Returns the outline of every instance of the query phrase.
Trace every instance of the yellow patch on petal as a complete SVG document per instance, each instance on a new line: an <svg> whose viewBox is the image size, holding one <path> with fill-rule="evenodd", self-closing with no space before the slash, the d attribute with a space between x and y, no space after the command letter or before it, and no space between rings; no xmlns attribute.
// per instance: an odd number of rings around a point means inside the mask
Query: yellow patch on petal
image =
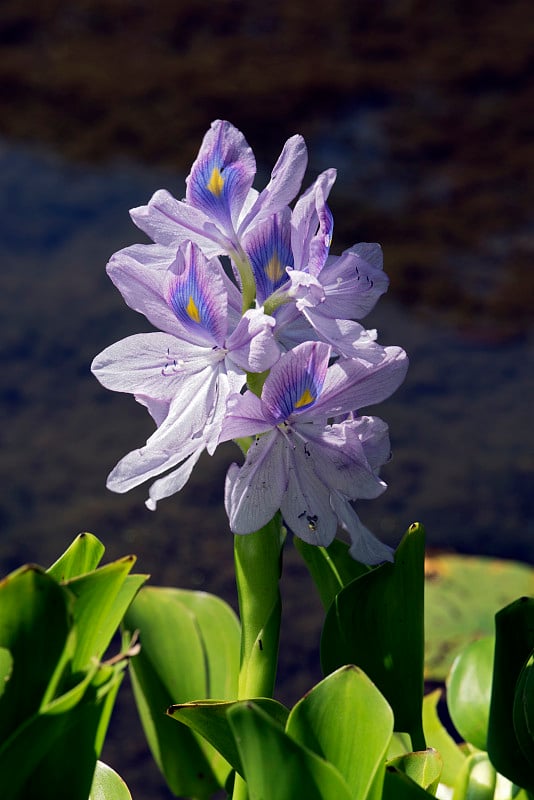
<svg viewBox="0 0 534 800"><path fill-rule="evenodd" d="M314 402L315 398L307 387L295 405L295 408L300 408L308 405L313 402Z"/></svg>
<svg viewBox="0 0 534 800"><path fill-rule="evenodd" d="M200 324L200 314L197 305L196 305L192 296L190 296L188 304L186 308L186 312L193 321Z"/></svg>
<svg viewBox="0 0 534 800"><path fill-rule="evenodd" d="M214 167L209 181L207 185L207 189L214 195L218 198L222 193L224 185L224 179L218 167Z"/></svg>
<svg viewBox="0 0 534 800"><path fill-rule="evenodd" d="M265 268L265 271L269 279L274 283L278 282L283 276L283 269L280 260L276 254L273 255L268 262Z"/></svg>

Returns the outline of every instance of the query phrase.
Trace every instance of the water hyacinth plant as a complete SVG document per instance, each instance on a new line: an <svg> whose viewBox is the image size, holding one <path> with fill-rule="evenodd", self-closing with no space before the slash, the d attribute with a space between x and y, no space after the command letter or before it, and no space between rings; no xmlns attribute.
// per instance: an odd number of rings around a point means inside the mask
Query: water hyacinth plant
<svg viewBox="0 0 534 800"><path fill-rule="evenodd" d="M234 440L242 450L242 462L228 465L224 503L232 533L240 617L222 600L205 592L144 586L146 576L130 576L131 558L98 568L104 548L96 538L83 534L48 571L29 565L0 582L0 767L1 800L57 799L66 775L70 799L127 800L131 795L117 774L98 760L115 695L127 664L147 741L169 788L176 796L207 800L215 795L240 800L422 800L429 797L490 800L534 800L534 598L513 602L497 614L496 637L469 644L456 658L447 684L450 714L465 743L458 747L436 712L440 693L424 694L424 529L413 523L394 552L362 524L352 503L379 496L386 488L379 471L391 456L387 423L366 411L395 392L407 374L408 358L401 347L380 345L377 332L360 324L388 287L379 244L359 243L339 255L330 254L334 219L326 202L337 174L327 169L296 200L308 161L302 136L288 139L263 191L254 190L255 158L243 135L228 122L216 120L206 135L187 180L185 200L177 200L163 189L130 215L153 243L127 247L110 258L108 273L128 304L158 329L113 343L94 359L92 371L106 388L132 394L151 414L156 428L146 443L124 456L109 474L107 487L121 493L150 480L146 505L151 510L185 485L204 450L212 456L220 442ZM291 710L274 699L281 617L279 582L288 531L311 574L326 610L319 655L324 676ZM56 637L40 675L34 673L32 647L43 638L43 617L57 616ZM103 653L122 618L122 648L108 659Z"/></svg>
<svg viewBox="0 0 534 800"><path fill-rule="evenodd" d="M215 121L207 133L187 181L186 200L176 201L165 191L158 191L146 207L132 210L132 219L154 239L154 244L129 247L113 256L107 270L129 305L143 313L162 332L133 336L108 348L93 361L93 372L107 388L131 393L150 410L158 428L145 445L124 457L109 476L108 487L121 492L165 472L150 488L148 507L183 487L203 450L212 454L220 441L254 439L242 469L232 466L227 477L226 504L232 532L250 534L269 522L280 508L291 531L310 543L326 546L333 540L339 523L350 533L353 557L374 564L392 557L359 522L349 500L376 496L386 488L377 473L389 456L387 428L379 418L358 416L359 409L378 402L393 393L405 376L408 358L401 348L378 345L375 332L366 330L352 318L366 315L387 286L378 245L360 244L338 257L329 255L334 220L325 200L336 175L332 169L322 174L290 210L306 166L306 147L300 135L287 141L267 187L260 194L251 187L256 168L253 155L242 134L226 121ZM220 255L230 258L231 276L225 274Z"/></svg>

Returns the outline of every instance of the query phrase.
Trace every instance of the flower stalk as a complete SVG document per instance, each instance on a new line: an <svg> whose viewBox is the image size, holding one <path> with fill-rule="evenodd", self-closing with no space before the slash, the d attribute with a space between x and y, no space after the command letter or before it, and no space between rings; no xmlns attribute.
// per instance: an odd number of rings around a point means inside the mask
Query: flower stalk
<svg viewBox="0 0 534 800"><path fill-rule="evenodd" d="M234 537L234 555L239 607L242 627L240 671L238 690L238 699L246 699L256 697L272 697L277 669L281 606L279 586L283 537L280 514L277 514L269 523L257 532L244 536L238 535Z"/></svg>
<svg viewBox="0 0 534 800"><path fill-rule="evenodd" d="M268 524L258 531L245 536L235 535L234 540L234 556L240 615L242 628L240 669L238 687L238 700L258 697L272 697L275 683L278 660L279 637L281 617L281 600L279 586L282 564L282 548L284 537L280 514L277 514ZM236 774L232 800L248 800L247 785L240 775Z"/></svg>

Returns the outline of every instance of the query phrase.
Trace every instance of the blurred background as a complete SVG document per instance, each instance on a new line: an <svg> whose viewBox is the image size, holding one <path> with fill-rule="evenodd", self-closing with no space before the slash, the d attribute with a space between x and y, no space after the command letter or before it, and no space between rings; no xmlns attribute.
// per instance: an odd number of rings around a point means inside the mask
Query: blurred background
<svg viewBox="0 0 534 800"><path fill-rule="evenodd" d="M201 461L186 489L150 513L145 508L146 486L123 497L105 490L106 475L122 454L142 444L153 429L147 413L130 398L103 390L88 372L92 357L110 343L151 326L127 307L106 276L105 265L114 250L146 239L129 220L128 209L146 203L154 189L165 188L182 198L185 177L212 118L227 118L243 131L258 158L258 187L262 186L286 138L299 131L307 138L310 156L306 185L328 166L339 168L330 203L335 217L333 254L358 241L380 241L392 287L365 323L379 329L379 341L405 347L412 365L404 387L375 411L390 424L394 458L383 472L390 488L379 500L359 505L360 517L381 538L394 546L412 520L425 523L430 547L534 561L532 404L534 248L534 28L529 0L430 3L413 0L331 0L327 9L324 0L158 0L40 0L34 3L4 0L0 6L0 170L1 368L0 565L2 575L28 561L49 565L81 530L90 530L105 542L108 560L135 552L139 571L152 573L152 584L207 590L223 595L235 607L231 538L222 504L224 474L238 452L229 444ZM284 613L279 699L291 704L319 678L317 651L322 612L312 584L291 543L287 542L283 583ZM170 797L143 744L128 688L120 696L104 758L125 777L136 800Z"/></svg>

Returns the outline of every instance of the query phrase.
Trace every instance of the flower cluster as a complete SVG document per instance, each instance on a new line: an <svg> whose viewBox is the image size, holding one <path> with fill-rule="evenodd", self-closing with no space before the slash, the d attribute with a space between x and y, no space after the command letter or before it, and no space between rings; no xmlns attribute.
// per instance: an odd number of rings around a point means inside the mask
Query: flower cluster
<svg viewBox="0 0 534 800"><path fill-rule="evenodd" d="M109 475L107 487L121 493L155 476L146 505L154 510L158 501L182 489L204 449L211 455L221 441L239 440L247 454L243 465L232 464L226 478L225 505L233 533L247 534L264 526L279 509L290 531L309 543L328 546L340 525L350 534L352 556L365 563L376 564L391 557L391 549L378 541L360 522L350 501L378 496L386 488L378 473L390 453L387 425L377 417L359 414L360 410L389 396L401 384L407 369L407 355L398 347L382 347L376 340L376 333L359 324L388 286L379 244L358 243L339 256L329 255L334 220L326 202L337 173L326 169L294 204L308 163L305 142L298 134L287 141L263 191L252 188L256 170L254 154L241 133L226 120L212 122L188 177L185 199L179 200L159 189L146 206L131 210L132 219L154 244L129 246L114 255L107 266L109 275L130 307L143 314L159 331L131 336L105 349L93 362L92 371L106 388L131 394L148 409L158 427L143 447L126 454Z"/></svg>

